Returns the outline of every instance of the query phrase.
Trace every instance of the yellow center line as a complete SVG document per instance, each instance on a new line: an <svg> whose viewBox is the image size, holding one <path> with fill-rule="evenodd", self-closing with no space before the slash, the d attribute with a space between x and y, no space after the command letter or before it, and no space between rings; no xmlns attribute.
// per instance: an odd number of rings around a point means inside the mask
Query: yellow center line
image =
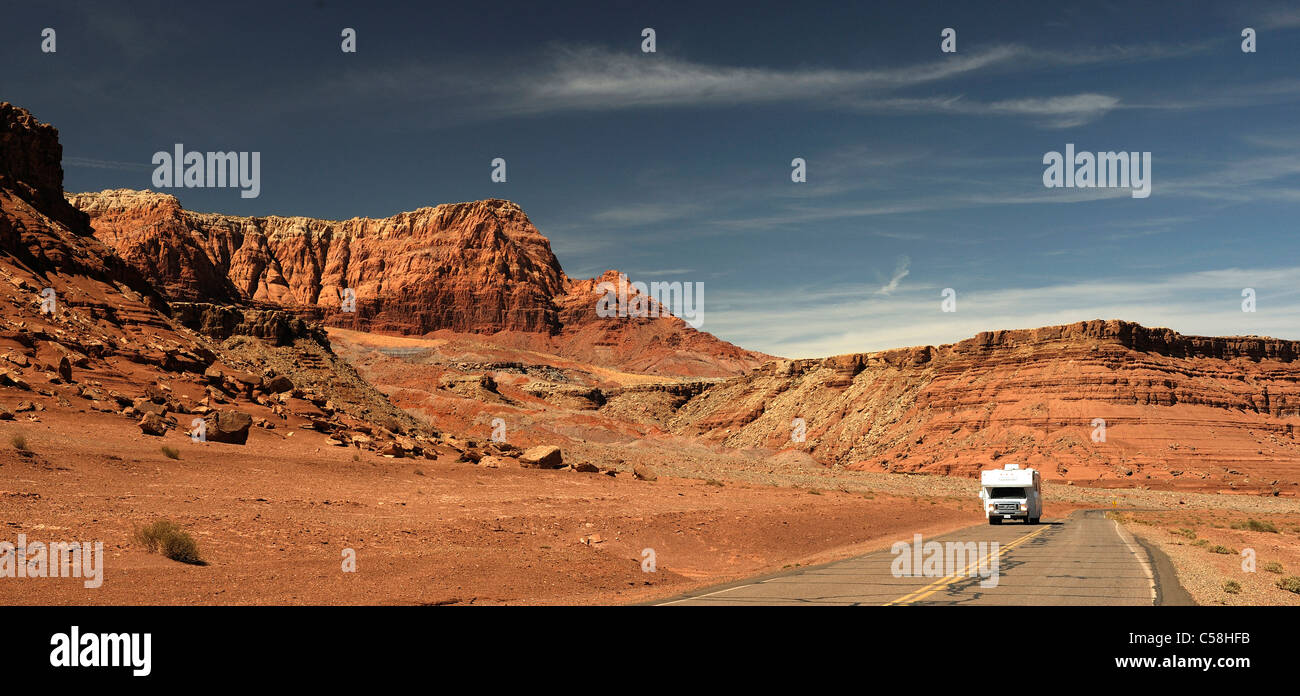
<svg viewBox="0 0 1300 696"><path fill-rule="evenodd" d="M991 554L986 554L964 568L953 572L947 575L886 604L885 606L911 601L914 595L918 595L923 592L942 583L948 582L959 577L970 568L970 565L977 565L982 562L986 562L991 556ZM1038 529L1037 532L1027 534L1010 542L1007 546L1001 548L1008 548L1027 539L1035 533L1043 531Z"/></svg>
<svg viewBox="0 0 1300 696"><path fill-rule="evenodd" d="M921 600L948 586L966 577L970 577L970 571L985 563L995 555L989 553L960 570L947 575L899 598L887 603L882 606L904 605ZM1000 557L1013 548L1049 530L1051 526L1045 526L1040 529L1022 536L1001 547L996 556Z"/></svg>

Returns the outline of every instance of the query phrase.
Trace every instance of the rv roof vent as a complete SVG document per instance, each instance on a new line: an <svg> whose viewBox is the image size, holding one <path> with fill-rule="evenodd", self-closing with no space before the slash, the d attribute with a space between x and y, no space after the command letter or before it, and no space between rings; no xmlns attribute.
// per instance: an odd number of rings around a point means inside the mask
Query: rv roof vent
<svg viewBox="0 0 1300 696"><path fill-rule="evenodd" d="M1020 465L1015 463L1009 463L1004 466L1004 470L1020 470Z"/></svg>

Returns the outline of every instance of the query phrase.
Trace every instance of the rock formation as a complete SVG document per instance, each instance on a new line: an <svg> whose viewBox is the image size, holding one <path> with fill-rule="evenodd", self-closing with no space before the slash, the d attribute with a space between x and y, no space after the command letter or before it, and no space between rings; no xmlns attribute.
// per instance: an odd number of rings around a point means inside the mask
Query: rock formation
<svg viewBox="0 0 1300 696"><path fill-rule="evenodd" d="M1300 342L1257 337L1197 337L1120 321L1099 320L1037 329L987 332L955 344L772 363L748 375L724 381L690 400L677 412L671 425L677 432L723 440L727 445L804 449L824 463L868 470L970 475L1009 460L1039 466L1049 478L1132 486L1153 478L1163 486L1294 495L1300 467ZM791 441L796 417L806 424L806 442Z"/></svg>
<svg viewBox="0 0 1300 696"><path fill-rule="evenodd" d="M546 350L578 360L652 374L699 376L730 376L759 365L769 357L741 349L694 329L676 317L634 318L596 317L597 283L622 277L612 270L599 279L571 280L565 275L548 242L515 203L497 199L442 205L379 219L321 220L299 217L238 217L185 211L174 196L144 191L112 190L68 196L73 205L89 214L95 233L173 300L213 303L240 301L271 304L318 318L330 326L382 333L421 335L437 331L498 335L502 344L529 350ZM344 311L348 291L354 292L355 311Z"/></svg>
<svg viewBox="0 0 1300 696"><path fill-rule="evenodd" d="M61 148L57 130L18 107L0 102L0 403L0 416L49 408L52 416L75 418L88 411L124 416L123 425L166 440L183 437L194 415L223 411L212 419L213 442L244 444L255 416L267 430L279 423L296 428L317 423L345 431L340 437L366 432L364 447L380 450L403 438L402 453L420 452L432 443L433 431L393 405L331 352L324 330L296 315L280 310L196 303L168 305L134 263L128 264L94 234L87 215L69 204L62 190ZM217 277L199 272L194 282ZM188 261L167 268L185 269ZM169 243L156 238L159 250Z"/></svg>

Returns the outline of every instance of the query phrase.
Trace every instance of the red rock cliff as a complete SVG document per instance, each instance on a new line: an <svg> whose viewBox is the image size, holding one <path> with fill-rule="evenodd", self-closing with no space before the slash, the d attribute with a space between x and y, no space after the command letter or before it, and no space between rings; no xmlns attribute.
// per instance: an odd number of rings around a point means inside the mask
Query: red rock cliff
<svg viewBox="0 0 1300 696"><path fill-rule="evenodd" d="M1132 485L1221 490L1239 490L1296 495L1300 474L1300 342L1258 337L1200 337L1119 321L1098 320L1036 329L986 332L955 344L772 363L759 370L713 387L681 408L673 424L676 430L723 440L729 445L803 448L825 463L870 470L970 475L1008 460L1039 466L1049 478ZM802 417L807 425L807 442L791 443L791 421ZM1097 418L1105 424L1104 439L1097 427Z"/></svg>
<svg viewBox="0 0 1300 696"><path fill-rule="evenodd" d="M549 351L595 364L662 375L727 376L757 366L770 357L742 349L694 329L676 317L604 318L596 316L596 283L620 277L613 270L600 279L572 280L566 277L547 240L514 202L495 199L435 206L380 219L323 220L301 217L238 217L185 211L173 196L146 191L114 190L68 196L73 205L89 214L96 235L175 300L215 302L250 301L271 303L317 316L329 325L366 331L418 335L441 330L500 335L500 341L524 349ZM356 312L340 311L345 289L355 292Z"/></svg>

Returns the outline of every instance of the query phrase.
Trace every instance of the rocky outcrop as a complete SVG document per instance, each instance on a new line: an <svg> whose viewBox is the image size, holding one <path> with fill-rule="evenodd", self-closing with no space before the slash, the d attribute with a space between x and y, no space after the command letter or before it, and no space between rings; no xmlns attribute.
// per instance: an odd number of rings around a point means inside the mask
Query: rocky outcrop
<svg viewBox="0 0 1300 696"><path fill-rule="evenodd" d="M18 290L39 292L50 286L21 285L24 273L42 274L54 272L84 276L93 281L123 286L139 296L136 300L151 310L162 309L160 299L144 277L123 261L108 247L94 238L86 215L64 199L62 188L61 148L56 128L38 121L27 110L0 101L0 252L22 266L23 273L4 273ZM101 302L103 312L112 312L113 307ZM93 297L87 296L85 302L94 302Z"/></svg>
<svg viewBox="0 0 1300 696"><path fill-rule="evenodd" d="M193 419L172 414L208 416L208 440L246 443L252 421L268 431L279 425L297 429L321 422L358 447L381 452L399 441L403 452L422 451L435 433L355 374L352 367L332 354L323 329L280 307L231 306L214 303L178 303L171 308L138 270L96 237L86 215L69 204L63 193L57 130L8 103L0 104L0 315L0 400L9 405L17 394L52 406L60 416L82 412L119 413L125 426L153 436L175 438ZM178 209L162 205L152 212L162 230L178 218ZM196 243L192 236L180 235L170 242L157 237L155 248ZM189 268L196 256L181 256L182 262L140 269ZM213 273L190 276L189 286L205 287ZM221 297L219 286L210 294Z"/></svg>
<svg viewBox="0 0 1300 696"><path fill-rule="evenodd" d="M681 319L662 311L660 316L640 317L598 316L595 303L603 294L600 290L602 283L607 283L621 294L636 295L635 291L627 288L630 279L616 270L608 270L597 278L570 281L564 295L555 299L562 331L550 340L554 351L568 358L596 365L615 365L626 371L656 375L690 377L719 377L739 374L774 359L770 356L741 348L695 328Z"/></svg>
<svg viewBox="0 0 1300 696"><path fill-rule="evenodd" d="M3 101L0 105L0 187L36 210L75 233L84 234L88 232L88 217L63 198L62 150L57 131L53 126L40 122L24 109Z"/></svg>
<svg viewBox="0 0 1300 696"><path fill-rule="evenodd" d="M170 306L174 319L184 326L219 340L223 340L235 335L250 336L266 340L276 345L288 345L298 338L308 338L327 348L329 344L327 334L317 325L286 311L204 303L172 302Z"/></svg>
<svg viewBox="0 0 1300 696"><path fill-rule="evenodd" d="M64 200L57 129L41 123L23 109L0 102L0 225L0 288L11 305L0 318L0 349L10 347L39 360L41 373L49 372L62 382L71 381L71 362L81 367L93 360L105 360L116 356L132 363L171 372L201 369L214 358L210 350L198 342L178 334L166 315L166 304L143 277L92 235L87 216ZM63 358L69 358L69 367L63 367Z"/></svg>

